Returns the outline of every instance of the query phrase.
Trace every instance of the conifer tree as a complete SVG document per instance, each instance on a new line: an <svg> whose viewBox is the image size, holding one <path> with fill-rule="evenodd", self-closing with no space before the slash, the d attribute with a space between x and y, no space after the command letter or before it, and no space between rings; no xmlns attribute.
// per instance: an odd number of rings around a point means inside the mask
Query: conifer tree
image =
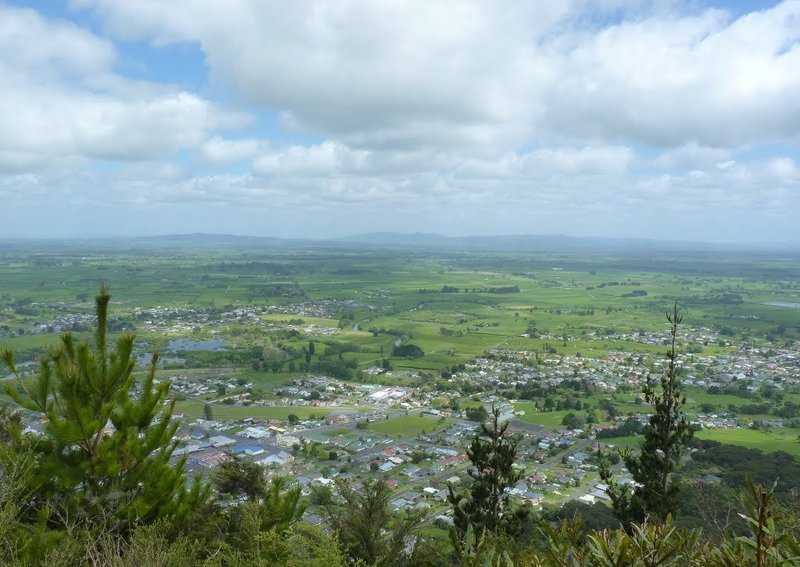
<svg viewBox="0 0 800 567"><path fill-rule="evenodd" d="M19 377L11 349L0 350L0 357L18 378L20 389L5 386L7 393L22 407L44 415L45 434L32 439L13 429L10 447L32 458L35 489L25 507L30 522L46 517L49 526L59 528L79 524L100 526L108 530L125 532L137 524L162 520L179 522L209 494L197 480L188 488L184 478L184 459L172 465L169 461L176 446L173 436L178 426L171 418L175 401L168 402L169 382L155 383L158 355L154 354L144 380L137 384L134 379L133 335L123 333L109 349L107 333L109 295L107 286L102 286L95 302L97 321L93 344L77 340L69 333L62 334L58 345L39 359L38 373L32 383Z"/></svg>
<svg viewBox="0 0 800 567"><path fill-rule="evenodd" d="M510 499L506 489L514 485L521 476L521 472L515 471L513 467L516 456L517 440L505 438L509 423L500 420L500 410L493 407L488 419L480 424L480 434L476 435L466 453L474 468L468 471L473 480L469 488L458 493L449 485L448 501L454 506L454 525L459 536L465 534L470 524L476 534L482 534L485 530L497 536L499 530L508 528Z"/></svg>
<svg viewBox="0 0 800 567"><path fill-rule="evenodd" d="M406 513L392 513L389 509L391 491L383 481L365 482L362 489L358 491L341 481L337 481L337 490L342 502L338 503L331 501L324 506L323 511L326 521L354 564L402 567L419 564L415 558L418 540L416 535L423 521L423 514L418 511Z"/></svg>
<svg viewBox="0 0 800 567"><path fill-rule="evenodd" d="M643 441L638 455L629 452L623 453L623 460L637 486L632 491L611 482L610 468L604 463L600 469L601 477L609 486L608 492L617 515L624 522L642 522L649 518L663 522L677 512L679 485L673 478L673 472L680 462L693 431L684 413L685 397L681 390L677 374L677 357L676 344L678 331L682 318L676 303L671 313L666 313L670 326L670 345L666 354L667 367L660 380L660 388L656 391L649 376L643 390L645 401L653 407L653 413L643 433Z"/></svg>

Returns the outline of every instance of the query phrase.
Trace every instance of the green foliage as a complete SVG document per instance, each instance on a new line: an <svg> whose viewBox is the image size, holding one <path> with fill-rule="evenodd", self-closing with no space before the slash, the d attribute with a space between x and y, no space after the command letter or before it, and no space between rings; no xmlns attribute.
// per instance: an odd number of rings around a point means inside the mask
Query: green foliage
<svg viewBox="0 0 800 567"><path fill-rule="evenodd" d="M505 491L519 480L521 473L512 468L516 457L516 440L505 437L509 422L500 422L500 409L492 408L490 424L481 423L481 433L475 437L466 453L474 468L468 471L473 480L471 486L458 493L449 485L448 501L454 506L454 524L459 536L466 534L468 527L472 526L477 533L481 534L485 531L496 535L502 530L512 530L516 528L513 521L516 517L511 513L509 496Z"/></svg>
<svg viewBox="0 0 800 567"><path fill-rule="evenodd" d="M677 375L677 359L676 344L678 329L682 319L676 303L671 313L666 314L670 325L670 347L666 355L668 360L667 368L660 381L659 392L654 388L649 376L643 390L646 402L652 406L653 412L643 434L643 440L639 453L635 455L629 451L622 455L626 466L637 485L632 492L613 483L607 466L601 467L601 478L610 485L609 493L616 513L624 521L642 522L649 518L662 522L677 512L679 503L678 498L679 486L672 474L680 462L687 444L693 433L684 413L685 397L682 393Z"/></svg>
<svg viewBox="0 0 800 567"><path fill-rule="evenodd" d="M466 567L514 567L514 563L506 552L499 552L490 540L489 534L484 531L480 535L476 536L472 525L468 525L465 532L460 539L454 530L450 534L452 544L455 550L457 564Z"/></svg>
<svg viewBox="0 0 800 567"><path fill-rule="evenodd" d="M365 482L362 490L356 491L347 486L344 482L337 482L338 491L343 503L325 505L324 512L326 521L351 560L370 566L399 566L414 565L415 543L407 550L408 543L416 540L415 536L422 522L422 515L418 513L398 514L391 513L388 508L391 492L383 481Z"/></svg>
<svg viewBox="0 0 800 567"><path fill-rule="evenodd" d="M38 374L32 384L19 380L23 391L7 386L6 393L22 407L42 414L46 418L45 435L31 439L12 429L10 447L21 456L30 456L33 462L33 490L22 514L31 526L44 521L50 527L64 528L85 523L102 526L109 531L127 531L137 524L166 519L179 525L208 494L196 480L188 489L184 479L184 461L169 462L176 443L172 439L178 424L171 420L174 402L167 402L169 383L154 384L158 355L154 354L145 379L134 387L133 335L124 334L117 339L114 348L109 350L106 334L110 296L105 286L96 298L97 323L93 344L78 342L68 333L62 335L60 344L39 360ZM5 349L0 354L12 373L18 375L12 351Z"/></svg>
<svg viewBox="0 0 800 567"><path fill-rule="evenodd" d="M800 463L797 458L783 451L774 451L766 453L758 449L751 449L735 445L725 444L703 440L695 443L701 449L694 454L690 463L692 469L715 467L719 469L723 484L732 487L738 491L748 486L748 477L752 477L756 483L769 483L775 481L775 491L781 495L800 488Z"/></svg>
<svg viewBox="0 0 800 567"><path fill-rule="evenodd" d="M633 417L628 417L624 423L617 427L601 430L596 432L596 438L599 439L621 437L625 437L633 435L637 435L643 432L644 427L638 420Z"/></svg>
<svg viewBox="0 0 800 567"><path fill-rule="evenodd" d="M489 414L483 405L480 405L476 407L469 407L465 410L466 416L468 420L482 423L489 418Z"/></svg>
<svg viewBox="0 0 800 567"><path fill-rule="evenodd" d="M570 429L579 429L583 428L586 424L586 419L584 416L580 415L570 412L563 417L562 421L562 425Z"/></svg>
<svg viewBox="0 0 800 567"><path fill-rule="evenodd" d="M709 564L720 567L737 567L745 565L752 565L756 567L800 565L800 544L796 531L796 518L791 522L787 522L788 518L783 517L775 513L774 496L774 486L768 490L763 484L757 485L749 478L748 485L744 493L746 512L741 515L748 527L749 534L743 536L726 538L721 545L712 552Z"/></svg>
<svg viewBox="0 0 800 567"><path fill-rule="evenodd" d="M599 565L642 567L671 566L681 567L697 565L703 551L697 544L700 535L698 531L688 530L675 527L672 522L671 516L667 516L663 523L646 523L633 525L630 535L621 529L615 532L606 531L596 532L588 536L587 553L590 564Z"/></svg>
<svg viewBox="0 0 800 567"><path fill-rule="evenodd" d="M424 351L419 346L412 344L404 344L393 347L392 352L392 356L398 357L413 358L419 358L424 356Z"/></svg>
<svg viewBox="0 0 800 567"><path fill-rule="evenodd" d="M267 486L267 482L264 468L254 462L235 457L221 463L213 473L212 480L215 488L218 493L235 499L244 496L250 501L254 501L265 496Z"/></svg>
<svg viewBox="0 0 800 567"><path fill-rule="evenodd" d="M289 481L284 477L274 477L258 499L244 502L232 510L230 528L237 549L251 560L260 560L270 553L276 541L281 540L289 529L300 520L306 509L306 504L301 501L300 489L296 487L289 487Z"/></svg>

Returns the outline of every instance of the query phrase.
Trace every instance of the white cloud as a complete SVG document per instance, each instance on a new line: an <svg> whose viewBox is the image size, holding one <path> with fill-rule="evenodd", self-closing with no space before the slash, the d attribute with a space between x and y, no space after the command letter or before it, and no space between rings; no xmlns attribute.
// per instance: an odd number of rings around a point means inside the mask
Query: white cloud
<svg viewBox="0 0 800 567"><path fill-rule="evenodd" d="M254 139L230 140L216 136L205 142L201 148L201 153L205 159L214 164L227 164L255 157L259 150L264 144L258 140Z"/></svg>
<svg viewBox="0 0 800 567"><path fill-rule="evenodd" d="M258 157L254 163L254 171L263 175L289 175L298 174L310 176L333 175L344 173L356 172L364 167L369 154L365 151L352 150L340 143L330 141L326 141L320 144L309 146L292 146L282 150L266 153Z"/></svg>
<svg viewBox="0 0 800 567"><path fill-rule="evenodd" d="M525 153L510 152L498 159L468 159L456 169L461 177L475 176L481 177L539 179L544 177L569 175L586 176L624 173L635 157L631 148L619 146L589 146L581 148L564 147L542 148Z"/></svg>
<svg viewBox="0 0 800 567"><path fill-rule="evenodd" d="M72 0L71 6L99 16L103 36L28 10L0 7L0 191L19 207L65 203L76 211L102 201L121 227L167 220L165 232L205 230L303 231L320 236L378 228L394 230L440 230L453 233L556 232L673 236L676 221L687 238L779 237L790 230L800 203L797 144L800 139L800 1L793 0L736 18L723 10L694 9L694 2L625 0L544 2L312 0L288 3L256 0ZM127 59L128 39L152 44L189 43L201 47L207 67L197 69L199 88L126 78L118 72L119 60ZM211 175L230 164L251 166L249 174ZM21 226L5 212L7 226Z"/></svg>
<svg viewBox="0 0 800 567"><path fill-rule="evenodd" d="M0 169L11 171L79 159L138 160L168 155L182 148L199 146L216 129L244 124L246 115L221 109L198 95L168 86L127 80L114 74L115 50L110 43L70 24L44 19L33 11L0 6L0 66Z"/></svg>
<svg viewBox="0 0 800 567"><path fill-rule="evenodd" d="M653 17L642 21L624 22L583 39L565 51L560 83L553 85L546 126L568 137L598 137L604 139L628 139L655 146L678 146L687 144L731 148L764 141L797 140L800 133L800 75L793 71L800 67L800 3L791 0L772 9L752 13L734 21L723 11L708 11L693 17Z"/></svg>
<svg viewBox="0 0 800 567"><path fill-rule="evenodd" d="M712 165L718 165L725 162L731 154L730 150L700 146L696 143L690 143L661 153L657 158L653 160L653 165L658 167L670 169L673 168L703 168Z"/></svg>
<svg viewBox="0 0 800 567"><path fill-rule="evenodd" d="M116 56L113 44L67 22L57 22L46 20L33 10L16 8L0 5L0 68L4 73L13 72L23 72L29 77L51 79L55 76L71 75L79 77L99 73L106 73Z"/></svg>
<svg viewBox="0 0 800 567"><path fill-rule="evenodd" d="M157 43L176 41L199 42L207 56L213 78L235 86L242 99L283 112L286 123L362 146L442 145L510 150L527 140L591 143L621 141L668 147L690 145L732 148L763 140L797 140L800 132L800 25L800 3L794 0L734 20L722 9L682 14L676 2L661 10L648 10L638 2L621 3L639 16L605 28L587 24L595 14L619 8L619 2L599 7L586 3L528 2L515 4L484 2L328 2L308 0L291 4L241 0L234 2L84 0L79 4L95 8L113 32L123 37L149 39Z"/></svg>

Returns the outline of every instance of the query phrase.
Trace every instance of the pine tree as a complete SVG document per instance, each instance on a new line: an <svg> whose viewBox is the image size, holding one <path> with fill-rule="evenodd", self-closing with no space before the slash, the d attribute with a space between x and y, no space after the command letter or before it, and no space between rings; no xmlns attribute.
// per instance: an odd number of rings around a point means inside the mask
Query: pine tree
<svg viewBox="0 0 800 567"><path fill-rule="evenodd" d="M61 528L74 524L97 525L109 530L127 531L136 524L166 519L178 523L209 494L197 480L188 489L184 477L184 459L173 464L169 462L177 443L172 438L178 426L171 418L175 401L168 402L169 382L155 383L158 355L154 354L144 381L136 385L134 378L133 336L126 333L117 339L113 348L109 349L107 334L109 295L107 286L102 286L96 300L97 325L92 346L88 341L76 341L70 333L63 334L58 345L39 359L38 374L32 382L23 381L17 371L12 350L2 349L0 356L19 381L20 390L6 386L7 393L22 407L43 414L46 420L45 435L32 439L16 431L9 446L34 460L35 490L26 504L29 521L46 516L51 527Z"/></svg>
<svg viewBox="0 0 800 567"><path fill-rule="evenodd" d="M513 467L516 456L517 441L505 437L510 422L500 420L500 410L493 407L488 419L489 425L485 422L480 423L481 433L474 438L466 454L474 468L468 472L474 480L469 488L458 493L449 485L448 501L454 506L454 525L459 536L465 534L470 524L476 534L482 534L485 530L497 536L499 530L510 528L509 521L513 517L509 514L510 500L506 490L515 484L521 476L521 472L515 471Z"/></svg>
<svg viewBox="0 0 800 567"><path fill-rule="evenodd" d="M212 405L209 403L205 403L203 408L203 412L204 418L207 421L212 421L214 420L213 409Z"/></svg>
<svg viewBox="0 0 800 567"><path fill-rule="evenodd" d="M324 506L323 511L326 521L352 561L357 564L403 567L418 564L415 560L416 544L409 550L409 543L416 542L416 535L423 521L423 514L417 511L404 514L390 512L388 507L392 492L383 481L365 482L362 490L357 491L347 485L342 481L337 481L338 494L343 502L339 504L331 502Z"/></svg>
<svg viewBox="0 0 800 567"><path fill-rule="evenodd" d="M211 478L217 493L237 499L245 496L250 501L255 501L264 496L267 489L267 481L265 468L254 462L236 456L221 463L214 472Z"/></svg>
<svg viewBox="0 0 800 567"><path fill-rule="evenodd" d="M627 452L622 455L626 466L637 485L632 491L611 482L610 468L604 464L601 468L601 477L610 487L608 492L617 515L621 520L629 522L642 522L649 518L663 522L670 515L674 516L678 508L679 485L673 478L673 472L680 462L693 431L683 410L685 396L681 391L677 373L677 357L676 344L678 331L682 318L676 303L671 313L666 313L670 326L670 346L666 354L668 362L667 367L660 381L660 388L656 391L649 375L643 390L645 401L653 407L653 413L643 433L643 441L638 454Z"/></svg>

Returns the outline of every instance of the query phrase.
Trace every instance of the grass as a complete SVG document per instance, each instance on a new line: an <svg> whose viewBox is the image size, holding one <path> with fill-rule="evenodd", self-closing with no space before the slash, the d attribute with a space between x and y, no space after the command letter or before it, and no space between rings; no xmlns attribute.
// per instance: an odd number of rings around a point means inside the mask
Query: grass
<svg viewBox="0 0 800 567"><path fill-rule="evenodd" d="M376 432L395 437L408 438L412 438L417 436L424 432L428 433L448 427L451 421L436 418L421 416L410 415L392 419L375 421L368 424L368 429Z"/></svg>
<svg viewBox="0 0 800 567"><path fill-rule="evenodd" d="M573 410L562 410L536 413L535 405L531 402L516 402L514 405L516 411L525 411L524 415L518 416L518 419L533 424L546 426L554 428L563 428L562 423L564 416L570 413L580 413Z"/></svg>
<svg viewBox="0 0 800 567"><path fill-rule="evenodd" d="M701 439L707 439L754 449L759 449L766 452L779 451L784 451L800 459L800 442L798 438L799 431L795 429L783 428L776 428L769 431L765 431L743 428L733 429L706 429L696 432L695 436Z"/></svg>
<svg viewBox="0 0 800 567"><path fill-rule="evenodd" d="M213 417L218 420L235 420L247 418L276 419L288 419L289 414L296 414L301 420L307 419L311 416L323 417L336 410L345 410L358 411L362 409L354 407L334 408L327 407L323 408L297 406L240 406L221 404L212 404ZM203 417L204 404L196 401L182 401L176 403L176 412L186 414L191 417Z"/></svg>
<svg viewBox="0 0 800 567"><path fill-rule="evenodd" d="M612 445L616 448L638 448L642 442L643 436L625 436L623 437L610 438L602 439L598 439L597 442L608 445Z"/></svg>

